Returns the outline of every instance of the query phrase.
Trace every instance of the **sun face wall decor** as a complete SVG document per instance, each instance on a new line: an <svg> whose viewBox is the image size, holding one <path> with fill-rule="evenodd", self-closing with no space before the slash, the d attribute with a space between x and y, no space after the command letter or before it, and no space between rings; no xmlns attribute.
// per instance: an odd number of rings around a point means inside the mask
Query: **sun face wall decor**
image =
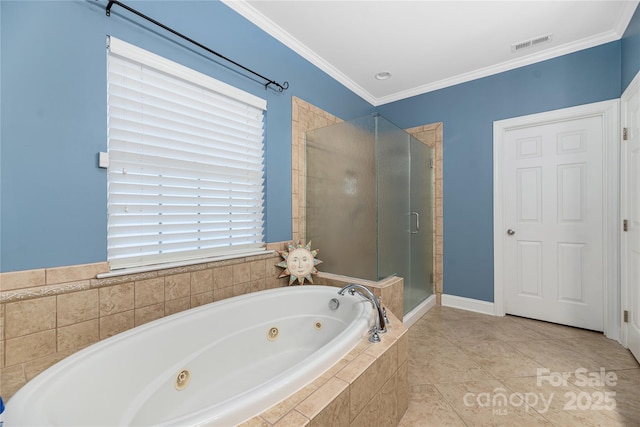
<svg viewBox="0 0 640 427"><path fill-rule="evenodd" d="M288 244L288 251L278 251L284 260L277 264L278 267L284 268L284 271L280 274L279 278L290 276L288 285L292 285L297 280L299 285L303 285L306 280L313 284L312 275L319 273L315 266L323 262L316 258L318 250L311 250L311 241L304 247L299 240L295 247L292 243Z"/></svg>

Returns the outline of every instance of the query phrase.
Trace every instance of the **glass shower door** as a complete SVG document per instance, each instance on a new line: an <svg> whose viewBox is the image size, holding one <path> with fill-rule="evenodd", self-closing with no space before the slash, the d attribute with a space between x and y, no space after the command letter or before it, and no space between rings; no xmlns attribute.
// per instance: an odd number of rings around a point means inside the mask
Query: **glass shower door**
<svg viewBox="0 0 640 427"><path fill-rule="evenodd" d="M394 275L404 278L404 315L414 309L433 293L433 171L431 167L432 149L382 117L376 117L377 122L376 149L378 208L378 280Z"/></svg>

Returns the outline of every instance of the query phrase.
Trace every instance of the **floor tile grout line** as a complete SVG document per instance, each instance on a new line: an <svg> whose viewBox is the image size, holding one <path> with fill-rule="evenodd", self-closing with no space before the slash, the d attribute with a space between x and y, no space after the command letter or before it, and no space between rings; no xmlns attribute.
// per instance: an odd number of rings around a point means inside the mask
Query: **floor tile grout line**
<svg viewBox="0 0 640 427"><path fill-rule="evenodd" d="M463 355L470 359L470 362L483 372L490 378L475 381L490 381L491 377L511 391L512 387L507 386L508 380L524 378L534 378L538 375L522 376L510 376L503 378L499 378L485 368L475 360L468 357L469 353L465 350L465 346L469 346L471 340L457 339L452 339L446 330L451 327L459 327L469 322L474 322L474 318L487 319L475 314L466 316L466 319L450 320L461 313L456 313L450 316L438 311L427 313L423 321L418 321L415 326L419 327L429 324L429 320L430 313L434 313L430 328L433 327L431 331L419 334L416 338L424 344L427 345L429 338L435 335L443 339L454 347ZM587 335L582 337L572 333L566 333L567 336L561 337L556 333L552 334L547 330L547 334L544 334L535 328L524 324L528 322L534 322L531 320L525 320L517 327L523 327L536 334L545 336L538 341L542 341L564 343L569 340L574 340L589 339L589 331L586 331ZM499 342L500 344L533 361L537 364L542 364L525 353L520 349L513 346L513 342L522 342L503 338L509 336L511 332L506 332L502 335L497 334L496 339L491 341ZM572 354L575 354L592 361L596 364L601 364L600 356L597 350L590 350L589 348L581 347L579 352L575 349L566 347L563 349ZM457 410L455 406L444 396L438 384L466 383L470 381L453 381L455 382L437 383L430 383L436 390L439 395L462 421L463 424L468 425ZM547 418L534 407L529 406L539 417L552 425L560 425ZM610 370L618 372L633 372L640 368L640 366L636 367L622 367ZM505 322L498 319L495 323L496 327L503 328L508 331L511 321ZM575 388L580 389L575 384L571 384L571 388ZM455 338L464 338L464 333ZM606 362L601 362L605 366ZM600 360L594 360L594 357Z"/></svg>

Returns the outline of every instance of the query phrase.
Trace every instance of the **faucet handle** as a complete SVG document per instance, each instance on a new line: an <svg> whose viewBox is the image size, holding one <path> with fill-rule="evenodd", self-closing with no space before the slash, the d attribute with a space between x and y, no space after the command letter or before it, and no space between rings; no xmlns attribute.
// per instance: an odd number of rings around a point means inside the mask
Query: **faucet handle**
<svg viewBox="0 0 640 427"><path fill-rule="evenodd" d="M378 333L378 329L377 326L373 326L369 331L370 335L369 340L371 343L377 343L381 341L380 337Z"/></svg>
<svg viewBox="0 0 640 427"><path fill-rule="evenodd" d="M382 307L383 319L384 317L385 325L389 326L390 324L391 326L391 323L388 318L387 316L386 309L385 307Z"/></svg>
<svg viewBox="0 0 640 427"><path fill-rule="evenodd" d="M391 325L391 324L387 316L387 312L385 307L382 304L382 296L379 296L378 299L379 305L381 308L384 320L385 321L385 325Z"/></svg>

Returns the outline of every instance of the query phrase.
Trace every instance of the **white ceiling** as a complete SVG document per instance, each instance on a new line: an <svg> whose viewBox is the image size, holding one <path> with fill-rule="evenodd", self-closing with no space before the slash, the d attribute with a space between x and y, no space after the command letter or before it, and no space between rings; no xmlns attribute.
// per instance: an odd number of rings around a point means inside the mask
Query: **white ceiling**
<svg viewBox="0 0 640 427"><path fill-rule="evenodd" d="M541 61L616 40L621 38L639 1L592 0L572 1L496 1L364 0L342 1L318 0L221 0L226 4L375 106ZM512 52L512 44L552 34L551 41ZM386 80L378 80L373 77L380 72L389 72L393 76Z"/></svg>

